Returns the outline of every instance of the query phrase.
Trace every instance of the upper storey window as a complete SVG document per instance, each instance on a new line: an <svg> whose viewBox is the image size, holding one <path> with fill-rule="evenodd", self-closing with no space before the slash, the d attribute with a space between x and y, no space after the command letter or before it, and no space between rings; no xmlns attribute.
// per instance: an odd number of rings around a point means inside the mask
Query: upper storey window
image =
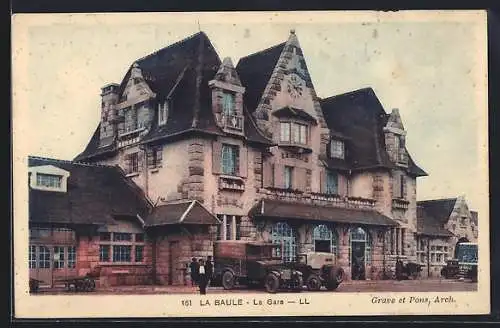
<svg viewBox="0 0 500 328"><path fill-rule="evenodd" d="M345 159L345 146L343 141L337 140L331 140L330 145L330 156L333 158Z"/></svg>
<svg viewBox="0 0 500 328"><path fill-rule="evenodd" d="M280 122L280 142L299 144L306 145L307 143L307 125L298 123L286 122Z"/></svg>
<svg viewBox="0 0 500 328"><path fill-rule="evenodd" d="M235 145L223 144L222 147L222 173L228 175L235 176L238 174L239 162L239 147Z"/></svg>
<svg viewBox="0 0 500 328"><path fill-rule="evenodd" d="M62 176L58 175L37 173L36 176L36 182L37 186L42 187L50 188L54 188L58 189L61 188Z"/></svg>
<svg viewBox="0 0 500 328"><path fill-rule="evenodd" d="M233 116L236 114L235 107L235 97L233 93L227 92L223 92L223 112L225 116Z"/></svg>
<svg viewBox="0 0 500 328"><path fill-rule="evenodd" d="M169 107L168 101L165 101L165 102L158 104L158 123L161 127L161 125L165 125L167 120L168 114L168 105Z"/></svg>

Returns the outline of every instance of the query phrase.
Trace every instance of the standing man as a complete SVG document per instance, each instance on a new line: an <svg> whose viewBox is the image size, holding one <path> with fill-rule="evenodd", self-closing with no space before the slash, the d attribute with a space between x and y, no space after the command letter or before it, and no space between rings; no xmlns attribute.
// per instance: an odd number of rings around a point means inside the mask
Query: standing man
<svg viewBox="0 0 500 328"><path fill-rule="evenodd" d="M214 269L211 256L207 256L207 260L205 268L206 268L207 282L207 286L210 286L210 283L213 278L214 270Z"/></svg>
<svg viewBox="0 0 500 328"><path fill-rule="evenodd" d="M199 265L195 258L193 257L189 267L190 267L191 282L192 286L196 286L198 283L198 271Z"/></svg>
<svg viewBox="0 0 500 328"><path fill-rule="evenodd" d="M206 289L208 281L207 272L204 261L205 260L201 259L199 261L199 273L198 280L200 291L200 295L205 295L206 293Z"/></svg>

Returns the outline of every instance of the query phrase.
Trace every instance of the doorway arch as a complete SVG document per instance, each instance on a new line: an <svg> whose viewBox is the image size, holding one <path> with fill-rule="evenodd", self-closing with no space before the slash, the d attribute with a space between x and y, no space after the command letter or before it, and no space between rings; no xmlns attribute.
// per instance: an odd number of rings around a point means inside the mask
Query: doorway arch
<svg viewBox="0 0 500 328"><path fill-rule="evenodd" d="M336 233L332 229L327 226L323 224L318 224L320 225L315 226L313 230L313 246L315 252L328 252L337 255L338 245L338 239Z"/></svg>
<svg viewBox="0 0 500 328"><path fill-rule="evenodd" d="M284 222L277 222L272 226L271 233L271 242L281 246L277 251L275 255L282 258L284 262L290 262L295 261L296 257L297 239L297 234L295 230L288 223Z"/></svg>
<svg viewBox="0 0 500 328"><path fill-rule="evenodd" d="M461 239L460 237L455 245L453 255L454 253L454 257L456 260L457 256L458 246L461 242L462 243L470 242L468 238L466 237L461 237Z"/></svg>
<svg viewBox="0 0 500 328"><path fill-rule="evenodd" d="M351 268L351 275L353 280L362 280L366 279L366 264L371 264L371 259L372 241L369 233L364 228L360 227L350 228L349 235L349 256Z"/></svg>

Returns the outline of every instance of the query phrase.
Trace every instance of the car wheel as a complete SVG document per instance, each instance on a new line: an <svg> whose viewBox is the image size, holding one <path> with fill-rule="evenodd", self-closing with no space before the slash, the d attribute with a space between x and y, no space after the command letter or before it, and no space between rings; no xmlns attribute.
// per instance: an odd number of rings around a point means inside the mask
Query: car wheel
<svg viewBox="0 0 500 328"><path fill-rule="evenodd" d="M316 275L310 275L307 280L306 283L307 289L310 291L319 291L321 288L321 282L318 276Z"/></svg>
<svg viewBox="0 0 500 328"><path fill-rule="evenodd" d="M233 273L229 271L225 271L222 277L222 284L224 289L229 290L234 288L235 282L235 278Z"/></svg>
<svg viewBox="0 0 500 328"><path fill-rule="evenodd" d="M336 284L337 286L341 284L343 282L345 274L343 269L340 267L332 267L330 271L329 278L329 282Z"/></svg>
<svg viewBox="0 0 500 328"><path fill-rule="evenodd" d="M279 283L279 279L275 274L271 273L267 275L265 279L265 288L268 293L276 293L279 287L280 281Z"/></svg>

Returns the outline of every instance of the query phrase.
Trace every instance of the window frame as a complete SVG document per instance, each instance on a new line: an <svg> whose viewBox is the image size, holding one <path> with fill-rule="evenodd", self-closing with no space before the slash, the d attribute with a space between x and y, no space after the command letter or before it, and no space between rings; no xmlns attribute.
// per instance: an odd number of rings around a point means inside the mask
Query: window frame
<svg viewBox="0 0 500 328"><path fill-rule="evenodd" d="M284 168L284 188L287 189L292 189L293 187L293 179L294 167L292 166L285 165Z"/></svg>
<svg viewBox="0 0 500 328"><path fill-rule="evenodd" d="M309 125L305 123L301 123L292 121L280 121L280 129L279 138L280 142L288 144L301 145L308 145L309 139Z"/></svg>
<svg viewBox="0 0 500 328"><path fill-rule="evenodd" d="M62 185L63 176L61 175L45 173L40 172L36 172L36 184L38 187L54 189L61 189ZM43 182L43 178L49 179L44 183Z"/></svg>
<svg viewBox="0 0 500 328"><path fill-rule="evenodd" d="M242 216L235 215L217 214L217 218L221 221L221 224L217 225L216 240L241 240L241 228ZM233 223L236 227L236 231L233 237L233 229L232 231ZM223 235L224 230L221 227L225 227L226 231L225 235Z"/></svg>
<svg viewBox="0 0 500 328"><path fill-rule="evenodd" d="M167 121L168 117L168 113L170 105L167 99L162 103L158 103L158 125L161 126L165 125Z"/></svg>
<svg viewBox="0 0 500 328"><path fill-rule="evenodd" d="M341 140L335 139L331 139L330 141L330 145L329 149L331 158L341 159L345 159L345 142Z"/></svg>
<svg viewBox="0 0 500 328"><path fill-rule="evenodd" d="M230 176L239 176L239 156L240 148L238 145L223 143L221 149L221 170L222 174ZM225 150L230 150L229 153Z"/></svg>
<svg viewBox="0 0 500 328"><path fill-rule="evenodd" d="M233 92L227 91L226 90L222 92L222 112L224 116L228 117L232 117L237 115L235 94ZM229 108L228 106L229 103Z"/></svg>
<svg viewBox="0 0 500 328"><path fill-rule="evenodd" d="M143 264L145 259L146 237L145 233L141 232L101 232L99 237L106 237L99 240L99 262L102 264L114 265L129 264ZM141 261L136 260L137 254L140 254ZM138 240L137 235L142 235L144 239Z"/></svg>
<svg viewBox="0 0 500 328"><path fill-rule="evenodd" d="M327 170L326 173L326 182L325 190L326 194L335 195L335 194L339 194L339 176L338 172L331 170ZM331 189L331 178L334 177L335 181L335 189L333 192Z"/></svg>

